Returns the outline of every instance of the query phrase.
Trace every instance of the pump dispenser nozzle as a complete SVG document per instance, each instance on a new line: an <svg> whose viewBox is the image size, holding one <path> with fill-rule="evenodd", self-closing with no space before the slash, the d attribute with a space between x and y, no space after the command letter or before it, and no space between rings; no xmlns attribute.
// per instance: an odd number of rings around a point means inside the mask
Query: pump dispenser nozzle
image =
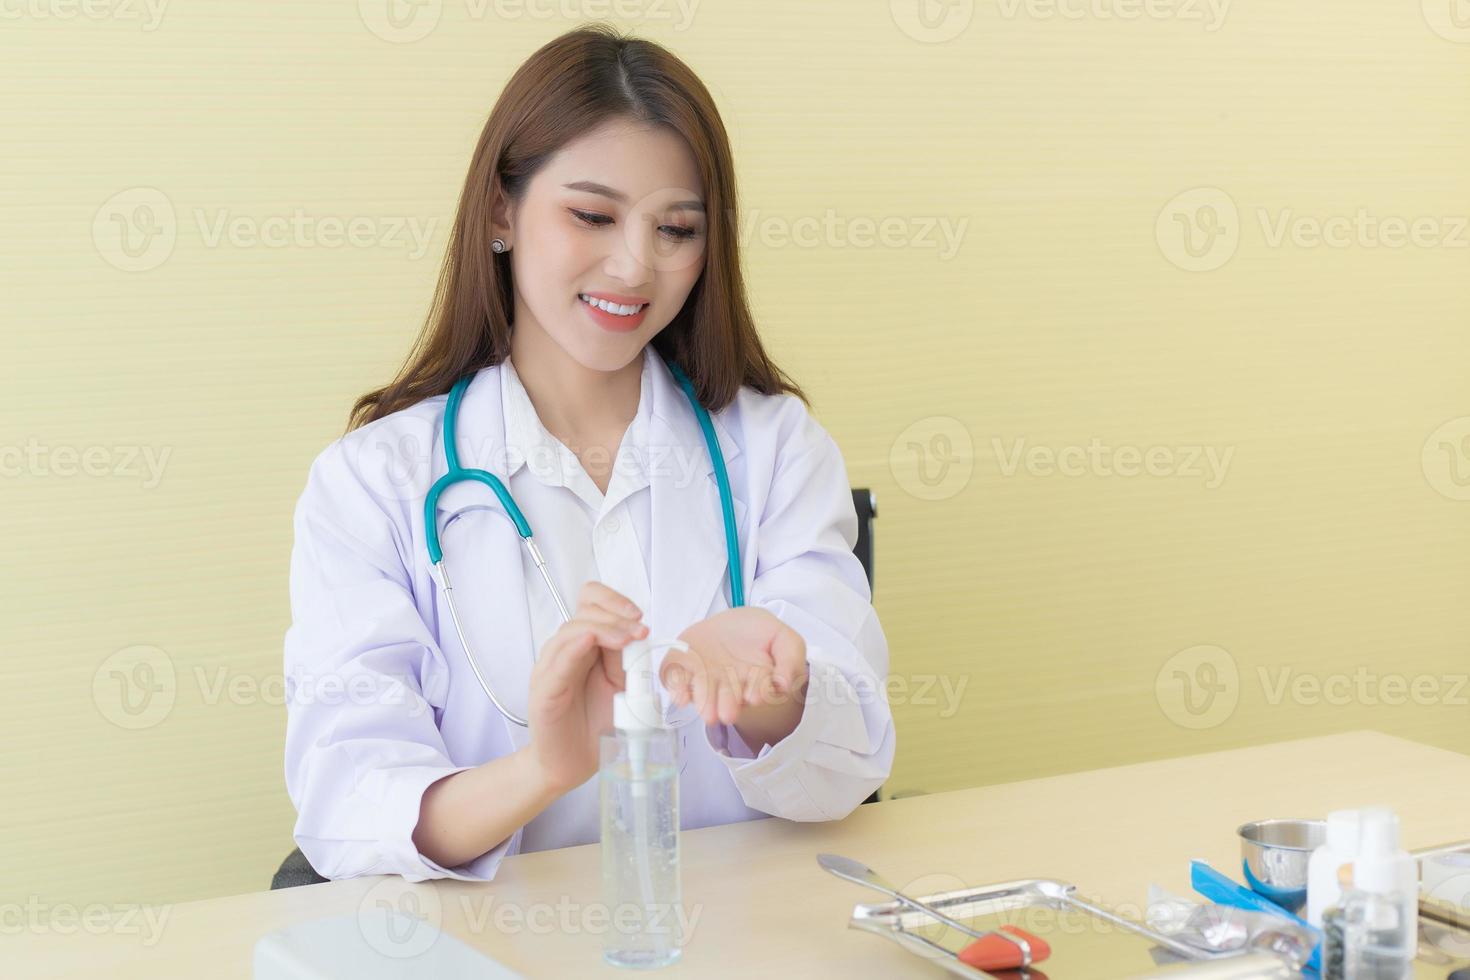
<svg viewBox="0 0 1470 980"><path fill-rule="evenodd" d="M622 732L646 732L666 727L657 686L658 682L652 656L657 651L674 648L687 653L689 646L680 640L663 641L635 640L623 647L623 665L626 681L625 690L613 695L614 727Z"/></svg>
<svg viewBox="0 0 1470 980"><path fill-rule="evenodd" d="M671 648L687 652L688 645L678 640L655 642L641 640L628 643L623 650L623 663L626 682L624 691L613 695L614 726L618 734L627 740L634 796L641 798L646 791L647 736L655 732L667 730L657 687L657 678L653 663L653 652Z"/></svg>

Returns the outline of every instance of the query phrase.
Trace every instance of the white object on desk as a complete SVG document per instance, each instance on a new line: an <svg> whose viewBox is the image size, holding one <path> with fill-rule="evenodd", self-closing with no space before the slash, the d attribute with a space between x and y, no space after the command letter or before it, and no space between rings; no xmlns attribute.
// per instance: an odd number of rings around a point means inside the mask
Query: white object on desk
<svg viewBox="0 0 1470 980"><path fill-rule="evenodd" d="M1454 905L1470 913L1470 852L1452 852L1432 856L1424 860L1423 866L1421 890L1423 894Z"/></svg>
<svg viewBox="0 0 1470 980"><path fill-rule="evenodd" d="M524 980L521 976L423 920L393 908L376 907L354 914L311 920L267 934L255 943L253 962L254 980L473 980Z"/></svg>

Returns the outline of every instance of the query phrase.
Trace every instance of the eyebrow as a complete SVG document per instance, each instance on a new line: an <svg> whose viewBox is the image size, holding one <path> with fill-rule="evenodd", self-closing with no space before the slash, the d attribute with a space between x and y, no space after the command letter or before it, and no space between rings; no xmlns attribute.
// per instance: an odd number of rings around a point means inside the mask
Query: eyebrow
<svg viewBox="0 0 1470 980"><path fill-rule="evenodd" d="M628 204L628 198L626 194L598 182L589 180L583 180L562 185L567 189L587 192L607 197L621 204ZM704 204L696 199L669 204L668 209L673 210L691 210L704 213Z"/></svg>

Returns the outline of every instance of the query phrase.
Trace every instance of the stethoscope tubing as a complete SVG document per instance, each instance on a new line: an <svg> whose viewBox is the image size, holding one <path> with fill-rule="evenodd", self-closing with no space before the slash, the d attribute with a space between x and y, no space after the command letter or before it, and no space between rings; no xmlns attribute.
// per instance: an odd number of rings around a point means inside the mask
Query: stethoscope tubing
<svg viewBox="0 0 1470 980"><path fill-rule="evenodd" d="M536 544L529 524L508 489L497 476L484 470L461 467L456 446L456 421L460 403L473 378L472 374L460 379L450 391L443 420L443 439L447 470L431 487L424 502L426 542L432 568L438 578L456 633L478 683L492 703L505 719L522 728L529 728L529 722L503 704L482 672L477 659L473 654L454 599L454 590L445 561L437 526L437 501L448 487L463 481L481 482L490 487L500 501L505 515L513 522L556 605L563 624L571 621L571 614L548 569L546 559ZM709 413L700 403L688 376L673 361L666 361L667 366L689 401L699 422L713 466L720 498L725 534L732 608L745 605L741 579L738 534L727 468Z"/></svg>

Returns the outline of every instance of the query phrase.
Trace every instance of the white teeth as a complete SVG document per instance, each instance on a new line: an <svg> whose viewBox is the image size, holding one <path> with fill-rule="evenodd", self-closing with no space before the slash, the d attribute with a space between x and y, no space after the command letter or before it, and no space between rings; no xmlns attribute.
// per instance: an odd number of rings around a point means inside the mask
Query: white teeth
<svg viewBox="0 0 1470 980"><path fill-rule="evenodd" d="M627 316L632 315L644 308L648 304L629 305L613 304L599 299L595 299L585 294L579 294L579 299L588 304L610 313L621 316Z"/></svg>

